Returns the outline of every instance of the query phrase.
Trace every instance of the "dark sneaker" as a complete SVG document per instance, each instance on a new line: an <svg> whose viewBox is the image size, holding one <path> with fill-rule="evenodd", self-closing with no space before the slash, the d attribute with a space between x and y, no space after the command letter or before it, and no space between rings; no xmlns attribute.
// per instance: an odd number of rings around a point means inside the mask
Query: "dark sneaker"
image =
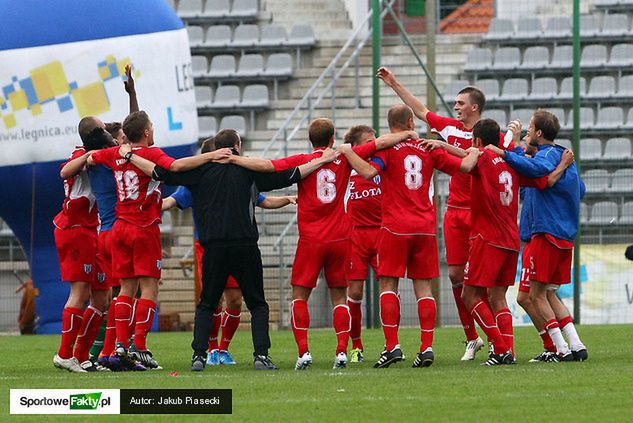
<svg viewBox="0 0 633 423"><path fill-rule="evenodd" d="M391 351L383 351L380 356L379 360L374 364L374 368L387 368L392 364L403 360L403 354L401 350L399 344Z"/></svg>
<svg viewBox="0 0 633 423"><path fill-rule="evenodd" d="M206 363L206 357L207 356L203 355L194 354L192 358L192 362L191 371L197 371L195 372L203 371L205 367Z"/></svg>
<svg viewBox="0 0 633 423"><path fill-rule="evenodd" d="M429 349L424 352L419 352L416 357L412 365L412 368L427 367L431 366L434 361L434 354L432 350Z"/></svg>
<svg viewBox="0 0 633 423"><path fill-rule="evenodd" d="M87 360L83 362L79 365L87 372L95 372L110 371L110 369L100 365L100 364L93 362L89 360Z"/></svg>
<svg viewBox="0 0 633 423"><path fill-rule="evenodd" d="M144 365L132 358L128 352L122 344L117 344L115 351L114 357L118 360L123 371L146 371L147 369ZM111 362L113 361L111 356L110 361Z"/></svg>
<svg viewBox="0 0 633 423"><path fill-rule="evenodd" d="M256 370L278 370L278 368L271 360L269 356L265 355L256 355L255 354L253 362L255 371Z"/></svg>
<svg viewBox="0 0 633 423"><path fill-rule="evenodd" d="M480 365L487 366L508 365L514 363L514 357L512 351L508 351L502 354L497 354L493 352L490 354L488 360Z"/></svg>
<svg viewBox="0 0 633 423"><path fill-rule="evenodd" d="M150 350L139 350L135 345L131 345L129 351L129 355L135 360L139 362L148 369L153 370L161 370L162 368L154 358Z"/></svg>
<svg viewBox="0 0 633 423"><path fill-rule="evenodd" d="M545 350L538 355L528 361L531 363L547 362L550 355L554 354L553 353L549 351Z"/></svg>
<svg viewBox="0 0 633 423"><path fill-rule="evenodd" d="M586 361L588 358L588 353L586 347L585 349L581 349L577 351L572 351L572 355L573 355L575 361Z"/></svg>
<svg viewBox="0 0 633 423"><path fill-rule="evenodd" d="M575 360L573 353L571 351L564 355L559 355L559 361L564 362L570 362Z"/></svg>

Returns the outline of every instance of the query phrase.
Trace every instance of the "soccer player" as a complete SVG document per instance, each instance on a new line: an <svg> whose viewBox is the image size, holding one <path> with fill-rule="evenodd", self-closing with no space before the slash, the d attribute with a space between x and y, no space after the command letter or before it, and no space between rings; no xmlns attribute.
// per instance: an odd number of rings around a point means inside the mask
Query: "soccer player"
<svg viewBox="0 0 633 423"><path fill-rule="evenodd" d="M586 348L580 339L570 317L560 315L564 312L556 304L553 308L548 299L551 295L548 291L556 291L560 285L570 283L570 273L573 245L578 228L580 198L584 195L585 187L578 174L575 164L571 164L556 184L549 189L535 192L533 202L536 206L532 207L533 221L529 253L530 271L530 299L536 311L545 323L544 327L552 339L556 347L557 354L552 357L554 361L586 360L587 356ZM557 116L545 110L539 108L532 117L528 129L530 139L536 140L538 151L531 160L519 154L488 146L520 174L530 178L541 177L550 173L560 161L564 149L554 143L560 127ZM564 323L570 346L566 343L562 333L559 320Z"/></svg>
<svg viewBox="0 0 633 423"><path fill-rule="evenodd" d="M139 111L130 114L123 122L123 129L133 148L126 158L120 158L117 147L96 151L88 158L88 164L104 164L112 169L117 188L118 201L116 207L116 219L112 231L112 258L113 276L121 279L121 290L115 306L116 322L116 343L115 355L121 361L128 363L134 358L139 360L145 367L156 369L160 367L146 345L146 337L152 325L155 312L158 293L158 281L161 275L162 253L159 228L161 203L160 183L152 180L128 160L135 154L147 158L173 171L183 171L228 153L223 151L175 160L156 147L151 148L154 143L154 134L152 122L144 111ZM134 297L140 286L141 298L136 302L135 317L136 321L133 347L128 356L129 340L129 329L134 302Z"/></svg>
<svg viewBox="0 0 633 423"><path fill-rule="evenodd" d="M351 320L350 336L352 341L352 349L350 353L350 363L362 362L364 349L361 337L362 323L362 312L363 288L370 264L377 275L378 268L377 263L378 243L381 220L381 205L382 193L380 185L380 175L368 180L360 176L356 171L352 170L349 181L349 188L346 198L346 208L352 222L350 259L347 277L349 282L347 304L350 310ZM358 125L350 128L344 137L344 142L353 146L363 145L375 139L375 131L367 125Z"/></svg>
<svg viewBox="0 0 633 423"><path fill-rule="evenodd" d="M461 161L442 150L427 152L420 141L408 139L375 155L369 163L344 144L342 151L359 174L366 178L372 178L381 173L381 184L383 188L382 223L378 253L378 272L380 279L380 316L386 343L385 349L374 367L383 368L402 360L403 355L398 340L398 329L400 318L400 307L398 293L398 279L407 275L412 281L417 301L421 332L421 346L412 367L429 367L434 361L432 346L437 309L431 289L431 279L439 277L438 251L435 235L436 212L433 202L432 177L435 168L450 174L457 172L462 165ZM411 130L414 126L412 109L405 105L397 105L390 108L388 115L389 128L392 133ZM469 160L476 160L477 150L469 152Z"/></svg>
<svg viewBox="0 0 633 423"><path fill-rule="evenodd" d="M473 319L461 299L464 276L464 268L468 258L471 214L470 187L471 179L468 174L459 172L451 178L449 188L448 207L443 219L443 226L449 277L452 284L452 290L460 321L466 336L466 349L461 359L463 361L473 360L476 353L483 347L484 343L477 333ZM475 123L479 121L485 105L485 94L475 87L466 87L457 94L453 108L456 113L456 119L441 116L432 112L406 88L400 83L389 69L381 67L376 75L389 86L413 111L416 116L428 124L430 128L451 145L465 150L472 146L472 129Z"/></svg>

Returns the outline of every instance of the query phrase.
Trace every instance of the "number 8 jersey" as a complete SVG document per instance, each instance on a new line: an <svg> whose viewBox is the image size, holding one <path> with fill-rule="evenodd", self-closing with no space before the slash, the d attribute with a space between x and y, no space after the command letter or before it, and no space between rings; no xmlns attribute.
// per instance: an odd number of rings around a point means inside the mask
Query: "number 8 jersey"
<svg viewBox="0 0 633 423"><path fill-rule="evenodd" d="M444 149L437 149L429 152L416 140L407 140L387 149L378 152L372 159L370 163L381 175L381 180L383 192L382 211L382 227L397 235L436 235L436 213L433 201L434 194L432 177L434 169L438 169L450 175L454 174L459 171L461 160L448 154Z"/></svg>
<svg viewBox="0 0 633 423"><path fill-rule="evenodd" d="M160 190L160 182L154 181L135 166L119 155L118 146L94 152L92 158L95 163L106 165L112 169L117 188L118 201L116 207L116 218L121 219L140 227L146 227L160 222L162 194ZM132 152L164 168L168 169L175 160L156 147L134 147Z"/></svg>

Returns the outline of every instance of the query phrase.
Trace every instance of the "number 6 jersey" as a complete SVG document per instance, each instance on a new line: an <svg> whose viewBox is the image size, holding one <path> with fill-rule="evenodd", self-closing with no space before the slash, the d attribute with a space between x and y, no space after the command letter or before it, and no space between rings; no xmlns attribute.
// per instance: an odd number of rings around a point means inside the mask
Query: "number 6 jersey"
<svg viewBox="0 0 633 423"><path fill-rule="evenodd" d="M106 165L112 169L117 188L116 218L123 220L140 227L146 227L161 221L161 202L162 194L160 190L160 182L153 180L139 169L118 154L118 146L94 152L92 156L93 163ZM134 147L132 152L168 170L175 160L156 147Z"/></svg>

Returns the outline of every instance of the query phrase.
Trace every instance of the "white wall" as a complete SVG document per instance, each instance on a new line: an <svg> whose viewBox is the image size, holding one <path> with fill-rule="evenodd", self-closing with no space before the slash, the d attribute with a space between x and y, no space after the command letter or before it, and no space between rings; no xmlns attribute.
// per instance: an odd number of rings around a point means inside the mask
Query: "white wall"
<svg viewBox="0 0 633 423"><path fill-rule="evenodd" d="M343 0L351 22L355 31L363 21L367 15L369 11L371 0Z"/></svg>

